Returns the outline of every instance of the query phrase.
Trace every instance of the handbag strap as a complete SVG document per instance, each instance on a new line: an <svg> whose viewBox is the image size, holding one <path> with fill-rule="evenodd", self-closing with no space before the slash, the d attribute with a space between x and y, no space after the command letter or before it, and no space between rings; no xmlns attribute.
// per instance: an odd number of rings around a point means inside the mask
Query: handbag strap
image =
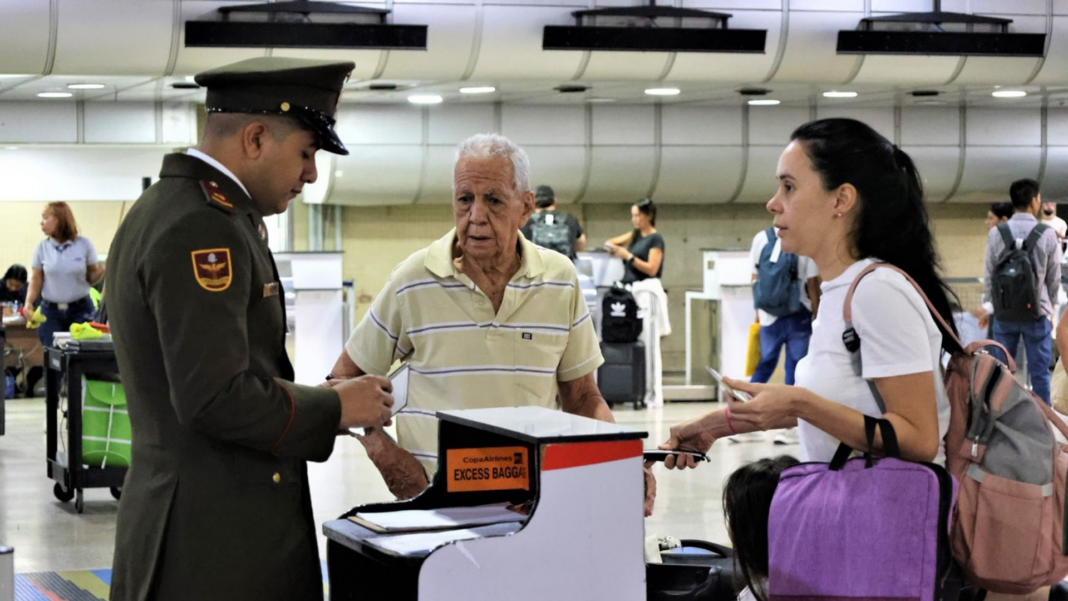
<svg viewBox="0 0 1068 601"><path fill-rule="evenodd" d="M884 457L901 459L901 454L896 432L891 422L886 419L878 419L868 415L864 415L865 434L867 445L867 450L864 454L866 469L874 466L874 441L876 430L880 432L882 438ZM847 444L843 442L839 446L829 466L830 471L841 471L855 450Z"/></svg>

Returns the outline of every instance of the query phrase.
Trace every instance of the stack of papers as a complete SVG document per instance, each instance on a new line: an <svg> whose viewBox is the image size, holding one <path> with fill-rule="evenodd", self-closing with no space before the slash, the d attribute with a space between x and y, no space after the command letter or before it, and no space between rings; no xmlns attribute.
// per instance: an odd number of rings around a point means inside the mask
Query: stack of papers
<svg viewBox="0 0 1068 601"><path fill-rule="evenodd" d="M500 536L510 534L519 530L521 524L511 523L469 529L438 531L378 537L367 539L367 543L381 550L401 555L414 556L428 553L441 546L449 543L493 536Z"/></svg>
<svg viewBox="0 0 1068 601"><path fill-rule="evenodd" d="M392 533L440 530L450 530L495 524L519 522L525 521L528 516L509 510L506 503L468 507L457 507L426 510L406 510L376 513L359 512L348 518L353 522L378 533Z"/></svg>

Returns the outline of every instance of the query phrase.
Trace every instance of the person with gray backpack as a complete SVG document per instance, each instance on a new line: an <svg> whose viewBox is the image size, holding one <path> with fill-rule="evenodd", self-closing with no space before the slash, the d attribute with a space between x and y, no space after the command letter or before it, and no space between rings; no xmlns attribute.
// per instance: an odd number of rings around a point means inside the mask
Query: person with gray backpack
<svg viewBox="0 0 1068 601"><path fill-rule="evenodd" d="M577 252L586 249L586 236L577 219L570 215L556 210L557 201L553 189L546 185L540 185L535 192L535 212L520 230L527 239L539 246L556 251L574 260Z"/></svg>
<svg viewBox="0 0 1068 601"><path fill-rule="evenodd" d="M987 242L984 281L984 297L990 300L986 309L993 314L993 338L1007 348L1016 349L1022 337L1032 389L1046 404L1050 403L1050 366L1052 350L1051 332L1054 306L1060 287L1061 250L1055 232L1037 219L1042 204L1038 183L1030 179L1020 179L1011 184L1010 195L1015 213L1009 221L990 229ZM994 352L1004 361L999 351Z"/></svg>

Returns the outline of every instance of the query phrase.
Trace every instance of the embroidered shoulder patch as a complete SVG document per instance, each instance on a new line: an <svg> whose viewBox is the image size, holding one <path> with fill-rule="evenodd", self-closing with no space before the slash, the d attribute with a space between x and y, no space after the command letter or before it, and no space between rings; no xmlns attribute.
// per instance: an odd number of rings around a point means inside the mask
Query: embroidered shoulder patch
<svg viewBox="0 0 1068 601"><path fill-rule="evenodd" d="M201 287L211 292L220 292L225 290L229 287L232 280L232 268L229 248L218 248L193 251L192 256L193 269L196 280Z"/></svg>
<svg viewBox="0 0 1068 601"><path fill-rule="evenodd" d="M208 203L227 208L232 210L234 206L227 197L221 190L217 182L204 180L200 182Z"/></svg>

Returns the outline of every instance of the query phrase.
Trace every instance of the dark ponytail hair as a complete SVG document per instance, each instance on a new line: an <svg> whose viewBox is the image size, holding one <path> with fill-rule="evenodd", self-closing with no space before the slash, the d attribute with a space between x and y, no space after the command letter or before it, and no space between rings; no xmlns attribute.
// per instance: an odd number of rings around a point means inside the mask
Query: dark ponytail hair
<svg viewBox="0 0 1068 601"><path fill-rule="evenodd" d="M657 207L651 198L645 198L635 203L634 206L638 208L639 212L645 215L649 218L651 226L656 226ZM635 228L632 233L631 240L631 244L637 242L641 237L641 233L639 229Z"/></svg>
<svg viewBox="0 0 1068 601"><path fill-rule="evenodd" d="M866 124L852 119L835 118L814 121L803 125L793 132L791 139L801 143L815 170L819 174L824 190L831 191L846 183L853 185L858 193L859 211L851 237L860 259L875 258L888 262L903 270L914 279L955 334L956 330L949 299L957 297L939 275L940 261L935 249L924 198L922 181L916 167L908 155ZM948 351L960 350L959 345L943 330L943 348Z"/></svg>
<svg viewBox="0 0 1068 601"><path fill-rule="evenodd" d="M781 474L784 470L800 463L795 457L783 455L778 457L761 459L737 469L728 478L723 487L723 504L724 516L730 532L735 554L735 562L739 569L745 584L759 601L767 601L767 594L764 583L769 571L768 522L772 500Z"/></svg>

